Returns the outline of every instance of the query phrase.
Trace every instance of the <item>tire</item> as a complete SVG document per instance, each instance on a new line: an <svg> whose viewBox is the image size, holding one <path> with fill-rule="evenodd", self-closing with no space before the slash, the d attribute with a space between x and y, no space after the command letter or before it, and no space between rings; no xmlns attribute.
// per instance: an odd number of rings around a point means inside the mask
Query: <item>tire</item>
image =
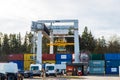
<svg viewBox="0 0 120 80"><path fill-rule="evenodd" d="M46 73L46 77L49 77L48 73L47 75Z"/></svg>
<svg viewBox="0 0 120 80"><path fill-rule="evenodd" d="M54 74L54 77L57 77L57 74Z"/></svg>
<svg viewBox="0 0 120 80"><path fill-rule="evenodd" d="M7 80L17 80L16 77L17 76L12 75L8 75L7 78Z"/></svg>
<svg viewBox="0 0 120 80"><path fill-rule="evenodd" d="M27 73L25 73L24 76L25 78L29 78L31 76Z"/></svg>

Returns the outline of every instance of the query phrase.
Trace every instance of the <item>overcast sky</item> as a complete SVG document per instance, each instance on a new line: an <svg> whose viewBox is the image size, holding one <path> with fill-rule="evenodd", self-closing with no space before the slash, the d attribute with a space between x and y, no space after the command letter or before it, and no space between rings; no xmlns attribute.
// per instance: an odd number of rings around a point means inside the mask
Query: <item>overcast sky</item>
<svg viewBox="0 0 120 80"><path fill-rule="evenodd" d="M79 29L80 35L83 31L85 26L89 27L88 28L96 38L103 36L106 38L108 38L113 35L117 35L120 36L120 0L0 0L0 32L7 33L17 33L21 32L23 36L23 33L24 35L26 31L30 31L31 23L31 21L41 20L45 19L44 20L50 19L48 20L55 19L78 19L79 21Z"/></svg>

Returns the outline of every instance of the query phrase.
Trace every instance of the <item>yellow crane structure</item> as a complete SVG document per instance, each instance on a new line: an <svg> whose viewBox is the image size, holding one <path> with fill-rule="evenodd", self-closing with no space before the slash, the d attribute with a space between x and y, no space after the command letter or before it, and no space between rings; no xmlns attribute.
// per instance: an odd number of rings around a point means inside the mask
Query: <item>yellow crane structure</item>
<svg viewBox="0 0 120 80"><path fill-rule="evenodd" d="M56 41L52 44L49 43L46 45L51 46L64 46L62 47L70 45L74 45L74 43L68 43L64 40L62 39L59 39L55 40Z"/></svg>

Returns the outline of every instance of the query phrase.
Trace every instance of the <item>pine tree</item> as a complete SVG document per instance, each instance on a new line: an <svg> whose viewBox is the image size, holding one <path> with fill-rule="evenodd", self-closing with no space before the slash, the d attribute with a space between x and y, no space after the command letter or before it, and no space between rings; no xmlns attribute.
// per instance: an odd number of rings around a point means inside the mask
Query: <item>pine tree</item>
<svg viewBox="0 0 120 80"><path fill-rule="evenodd" d="M4 34L4 36L3 40L4 38L2 46L3 52L3 54L9 54L10 52L10 48L8 35L6 34Z"/></svg>
<svg viewBox="0 0 120 80"><path fill-rule="evenodd" d="M91 32L88 32L88 28L86 26L82 34L80 41L80 49L82 50L86 50L92 52L94 51L95 46L96 42L94 38L95 37L93 37Z"/></svg>
<svg viewBox="0 0 120 80"><path fill-rule="evenodd" d="M28 42L26 41L28 41L27 36L27 32L25 35L24 42L22 46L22 51L23 53L27 53Z"/></svg>

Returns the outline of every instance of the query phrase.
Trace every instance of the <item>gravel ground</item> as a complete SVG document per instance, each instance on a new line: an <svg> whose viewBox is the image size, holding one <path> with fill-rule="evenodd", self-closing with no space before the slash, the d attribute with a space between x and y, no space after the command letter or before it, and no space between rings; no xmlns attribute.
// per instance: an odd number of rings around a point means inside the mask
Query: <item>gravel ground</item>
<svg viewBox="0 0 120 80"><path fill-rule="evenodd" d="M79 79L82 80L120 80L120 76L81 76L85 79Z"/></svg>
<svg viewBox="0 0 120 80"><path fill-rule="evenodd" d="M39 78L33 79L35 78L31 79L23 79L26 80L120 80L120 76L82 76L78 77L69 77L65 78L61 77L63 78L60 78L56 77L58 78L54 77L47 77L43 79L44 78Z"/></svg>

